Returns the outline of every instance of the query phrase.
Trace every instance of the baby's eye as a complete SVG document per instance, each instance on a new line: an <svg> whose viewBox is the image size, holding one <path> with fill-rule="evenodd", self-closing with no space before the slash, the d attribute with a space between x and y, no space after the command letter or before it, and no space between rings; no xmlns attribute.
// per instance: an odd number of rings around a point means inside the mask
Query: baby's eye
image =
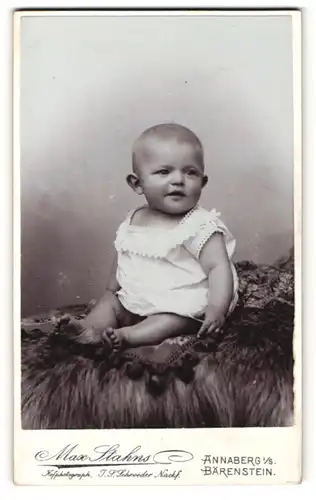
<svg viewBox="0 0 316 500"><path fill-rule="evenodd" d="M156 172L156 173L160 175L167 175L169 174L169 170L167 169L161 169Z"/></svg>
<svg viewBox="0 0 316 500"><path fill-rule="evenodd" d="M187 171L187 175L192 176L197 176L198 174L196 170L192 169L191 169Z"/></svg>

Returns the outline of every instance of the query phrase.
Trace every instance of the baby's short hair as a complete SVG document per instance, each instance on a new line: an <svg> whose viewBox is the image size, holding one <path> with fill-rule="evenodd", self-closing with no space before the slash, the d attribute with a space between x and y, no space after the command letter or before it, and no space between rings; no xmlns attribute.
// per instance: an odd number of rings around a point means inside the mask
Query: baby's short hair
<svg viewBox="0 0 316 500"><path fill-rule="evenodd" d="M202 143L195 133L185 126L173 122L169 123L164 123L152 126L141 133L141 134L134 143L132 151L132 156L133 170L136 171L138 166L138 156L147 139L156 138L163 140L167 140L174 139L181 143L189 143L195 150L199 161L204 169L204 152Z"/></svg>

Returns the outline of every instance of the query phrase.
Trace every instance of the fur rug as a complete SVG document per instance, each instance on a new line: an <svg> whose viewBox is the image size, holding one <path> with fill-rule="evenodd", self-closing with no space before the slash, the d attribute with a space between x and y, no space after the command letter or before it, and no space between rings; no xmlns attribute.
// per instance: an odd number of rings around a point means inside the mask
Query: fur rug
<svg viewBox="0 0 316 500"><path fill-rule="evenodd" d="M132 349L110 358L104 355L102 345L85 345L77 343L74 337L50 333L51 316L70 311L79 318L87 313L87 307L68 308L48 314L46 318L31 318L22 321L22 425L24 429L69 429L203 427L283 426L292 425L293 391L293 364L292 343L294 308L294 283L293 252L290 257L279 262L274 266L258 266L249 262L242 262L237 265L240 282L240 300L238 306L225 325L225 330L215 337L200 342L189 336L164 342L155 348Z"/></svg>

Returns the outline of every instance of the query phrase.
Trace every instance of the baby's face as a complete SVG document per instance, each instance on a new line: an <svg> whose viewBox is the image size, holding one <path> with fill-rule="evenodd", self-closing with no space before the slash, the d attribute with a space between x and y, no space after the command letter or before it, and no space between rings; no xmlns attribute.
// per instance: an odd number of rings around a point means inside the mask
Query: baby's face
<svg viewBox="0 0 316 500"><path fill-rule="evenodd" d="M138 170L140 185L150 208L171 214L184 214L193 208L200 198L202 189L208 180L204 174L204 168L194 147L189 143L184 142L180 143L174 139L168 140L148 139L140 155L138 163Z"/></svg>

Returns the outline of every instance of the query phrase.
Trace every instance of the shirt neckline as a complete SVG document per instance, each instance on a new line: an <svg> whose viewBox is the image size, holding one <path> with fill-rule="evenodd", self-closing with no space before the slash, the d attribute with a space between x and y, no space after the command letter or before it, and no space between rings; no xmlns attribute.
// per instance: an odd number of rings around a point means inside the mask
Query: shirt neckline
<svg viewBox="0 0 316 500"><path fill-rule="evenodd" d="M199 204L196 204L190 211L185 214L175 227L171 228L165 228L156 226L142 226L130 224L133 216L136 212L136 211L146 207L149 205L143 205L130 212L130 213L127 219L127 226L128 228L142 231L145 230L155 230L172 231L176 230L179 226L181 226L186 223L186 222L199 207Z"/></svg>

